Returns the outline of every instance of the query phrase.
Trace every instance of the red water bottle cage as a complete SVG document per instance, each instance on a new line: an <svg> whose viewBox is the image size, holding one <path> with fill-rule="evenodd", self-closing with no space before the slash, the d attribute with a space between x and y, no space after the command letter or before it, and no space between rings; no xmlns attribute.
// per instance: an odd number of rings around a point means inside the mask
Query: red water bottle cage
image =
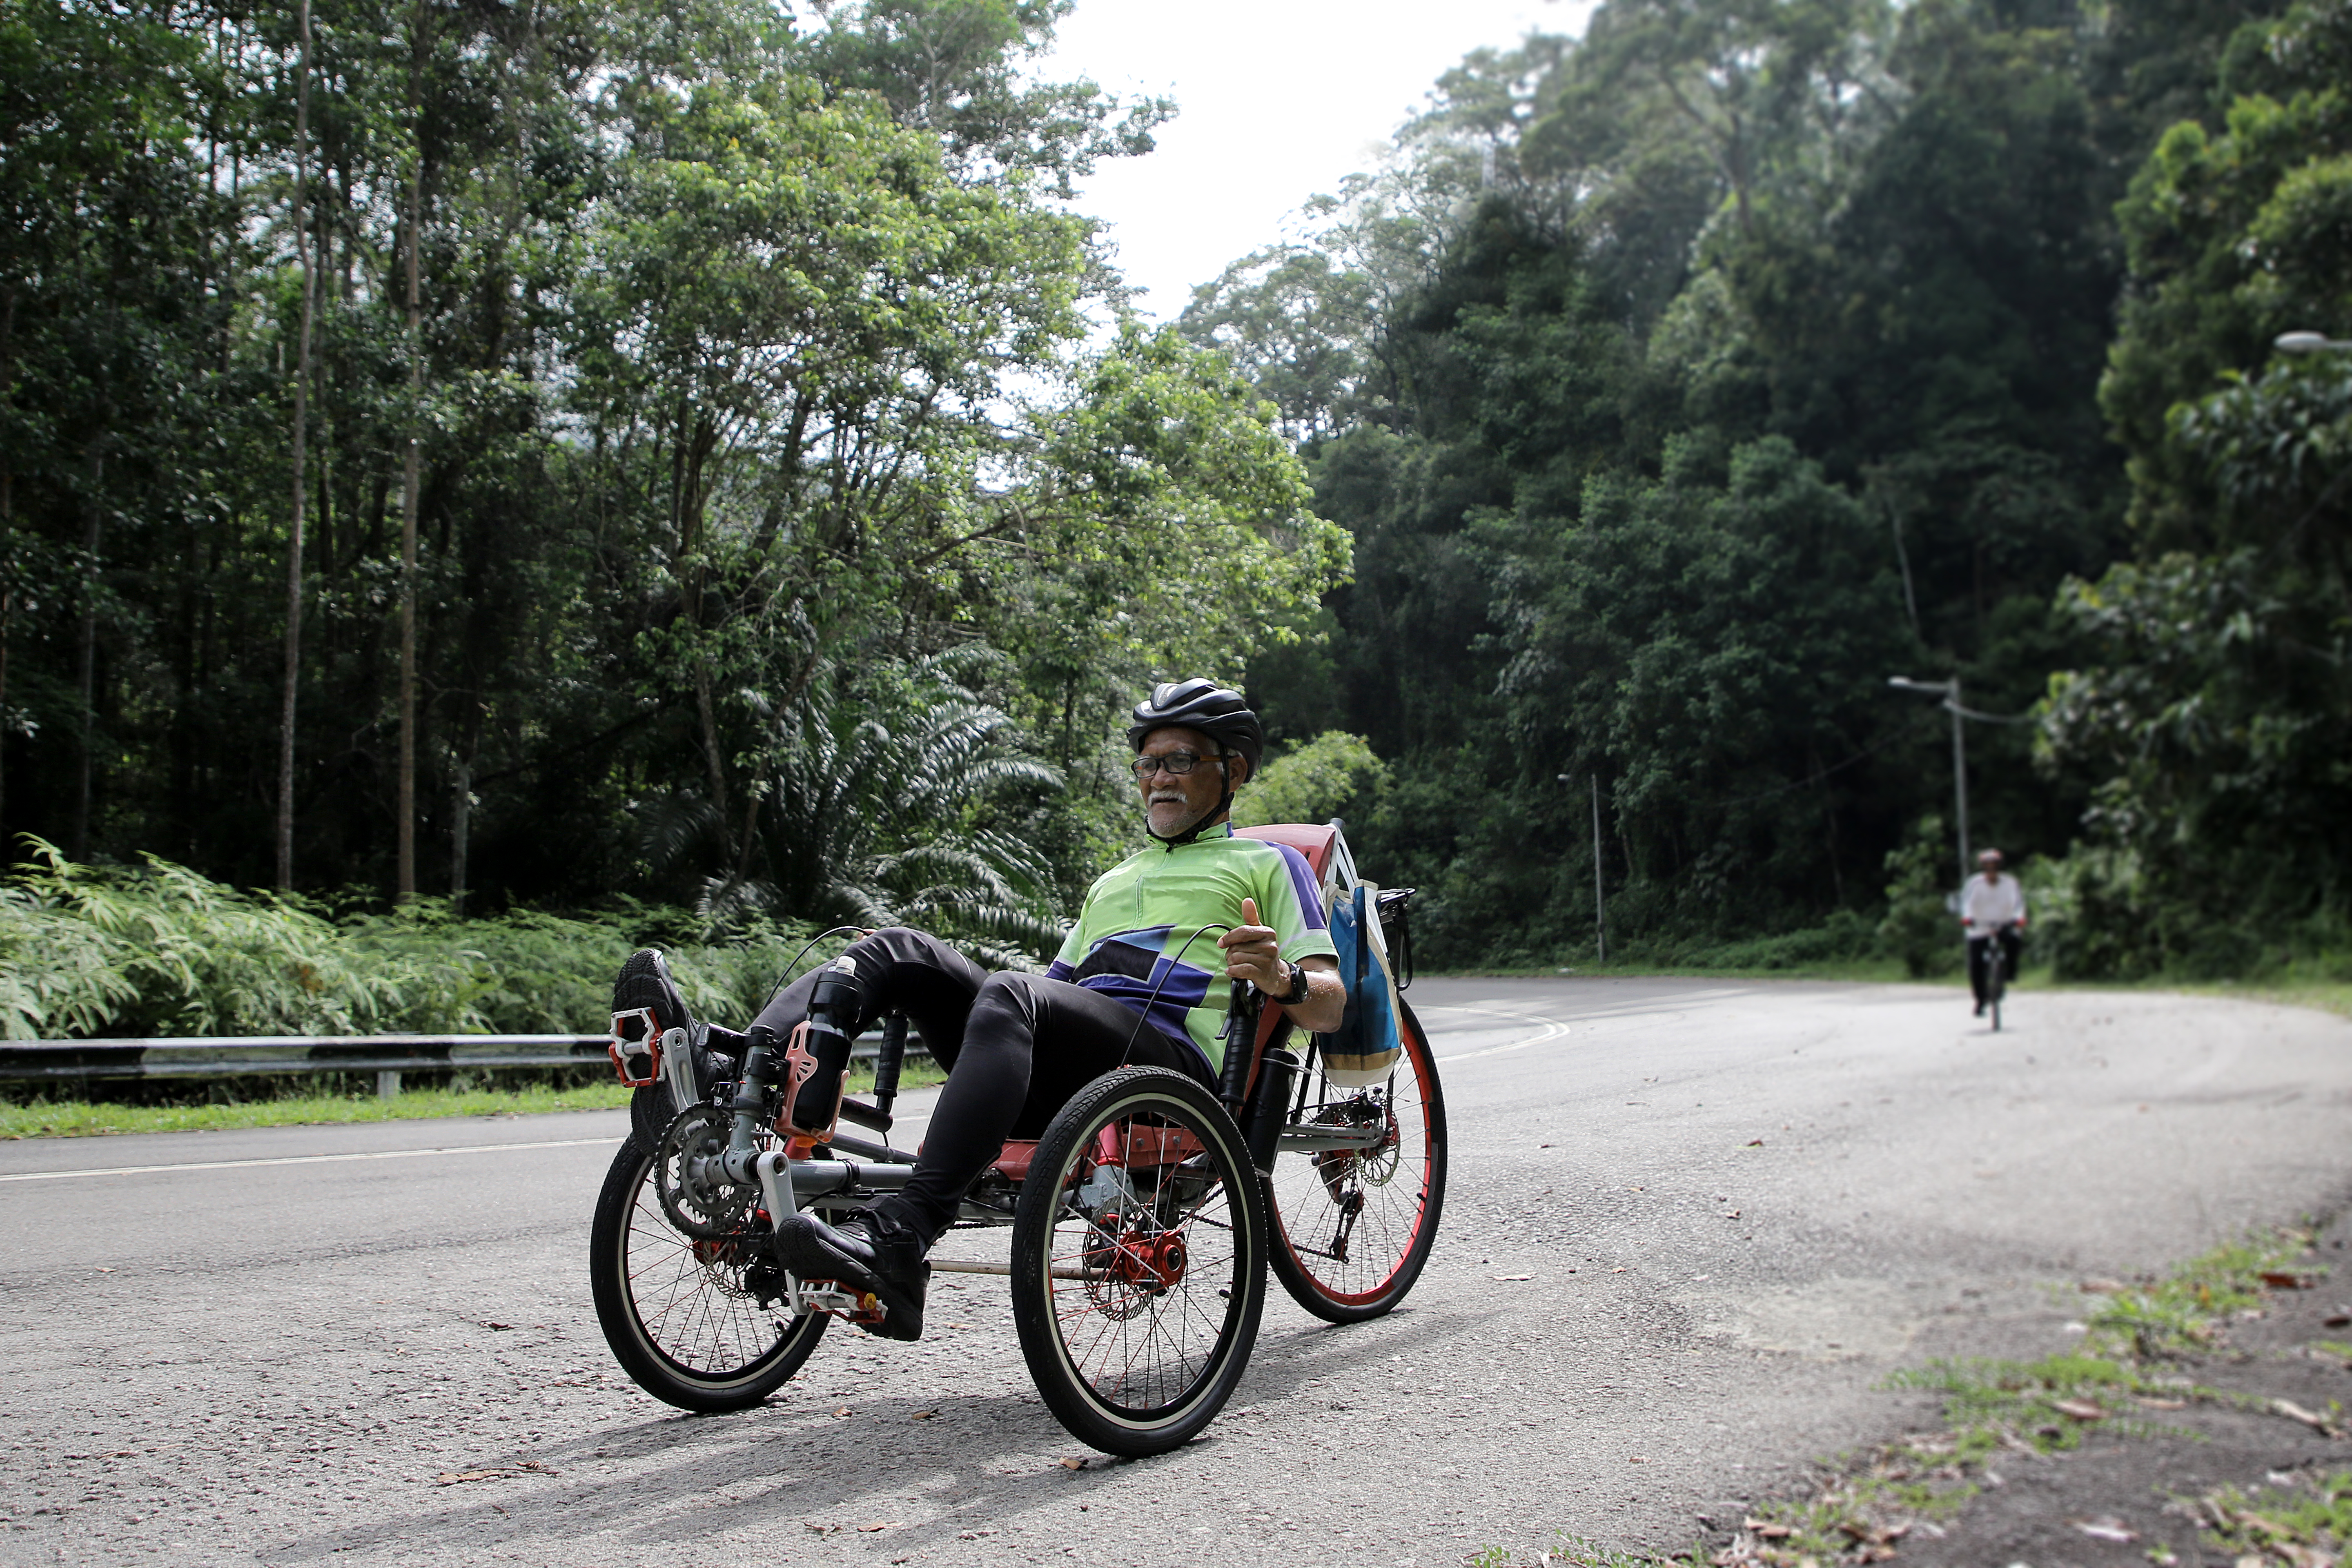
<svg viewBox="0 0 2352 1568"><path fill-rule="evenodd" d="M812 1027L805 1018L792 1030L784 1055L782 1107L776 1124L776 1131L789 1139L804 1139L815 1143L829 1143L837 1129L841 1105L845 1096L847 1075L845 1068L837 1082L833 1104L822 1128L796 1126L791 1121L802 1087L818 1072L820 1063L806 1043Z"/></svg>

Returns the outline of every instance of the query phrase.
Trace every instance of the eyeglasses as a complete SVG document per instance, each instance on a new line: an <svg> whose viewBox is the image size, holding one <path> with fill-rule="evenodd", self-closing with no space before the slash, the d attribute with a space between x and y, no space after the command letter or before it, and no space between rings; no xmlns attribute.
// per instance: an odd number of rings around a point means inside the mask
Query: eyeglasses
<svg viewBox="0 0 2352 1568"><path fill-rule="evenodd" d="M1164 771L1171 775L1181 776L1191 773L1198 764L1204 761L1223 763L1223 757L1204 758L1192 752L1179 750L1159 756L1139 756L1130 765L1139 781L1148 779L1157 771Z"/></svg>

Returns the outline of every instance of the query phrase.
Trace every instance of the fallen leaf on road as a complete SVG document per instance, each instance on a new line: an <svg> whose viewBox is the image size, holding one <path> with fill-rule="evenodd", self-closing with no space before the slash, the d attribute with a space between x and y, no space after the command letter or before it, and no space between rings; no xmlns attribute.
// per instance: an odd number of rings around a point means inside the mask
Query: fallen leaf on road
<svg viewBox="0 0 2352 1568"><path fill-rule="evenodd" d="M494 1468L461 1472L444 1472L436 1477L436 1484L446 1486L494 1479L504 1479L527 1474L557 1474L539 1461L526 1461L513 1466Z"/></svg>
<svg viewBox="0 0 2352 1568"><path fill-rule="evenodd" d="M1726 1211L1721 1217L1737 1220L1741 1217L1741 1211L1736 1208Z"/></svg>
<svg viewBox="0 0 2352 1568"><path fill-rule="evenodd" d="M2340 1310L2324 1319L2324 1326L2330 1328L2341 1328L2352 1325L2352 1314Z"/></svg>
<svg viewBox="0 0 2352 1568"><path fill-rule="evenodd" d="M1528 1274L1517 1274L1493 1277L1498 1282L1522 1282L1531 1280L1533 1277Z"/></svg>
<svg viewBox="0 0 2352 1568"><path fill-rule="evenodd" d="M851 1407L844 1406L834 1409L832 1415L837 1418L845 1418L852 1415Z"/></svg>
<svg viewBox="0 0 2352 1568"><path fill-rule="evenodd" d="M484 1326L494 1331L510 1331L514 1328L514 1324L492 1321L485 1321Z"/></svg>
<svg viewBox="0 0 2352 1568"><path fill-rule="evenodd" d="M1764 1146L1764 1140L1759 1138L1749 1141L1745 1146L1752 1148Z"/></svg>
<svg viewBox="0 0 2352 1568"><path fill-rule="evenodd" d="M1058 1462L1065 1468L1075 1471L1084 1469L1085 1463L1084 1459L1065 1458Z"/></svg>
<svg viewBox="0 0 2352 1568"><path fill-rule="evenodd" d="M2053 1407L2059 1412L2077 1420L2088 1422L2104 1419L2108 1413L2104 1407L2091 1402L2070 1399L2053 1400Z"/></svg>
<svg viewBox="0 0 2352 1568"><path fill-rule="evenodd" d="M882 1531L898 1526L898 1521L875 1521L859 1525L856 1529L863 1533L870 1533Z"/></svg>
<svg viewBox="0 0 2352 1568"><path fill-rule="evenodd" d="M1643 1457L1630 1457L1628 1462L1636 1464L1646 1463L1646 1458Z"/></svg>
<svg viewBox="0 0 2352 1568"><path fill-rule="evenodd" d="M2138 1540L2138 1534L2111 1516L2105 1516L2093 1520L2077 1520L2068 1521L2079 1531L2095 1539L2118 1543L2130 1543Z"/></svg>
<svg viewBox="0 0 2352 1568"><path fill-rule="evenodd" d="M2337 1435L2336 1430L2327 1417L2306 1409L2284 1398L2275 1398L2271 1401L2270 1407L2273 1413L2309 1426L2326 1436L2333 1436Z"/></svg>
<svg viewBox="0 0 2352 1568"><path fill-rule="evenodd" d="M1613 1268L1610 1272L1616 1273L1620 1273L1628 1271L1625 1267L1620 1267Z"/></svg>
<svg viewBox="0 0 2352 1568"><path fill-rule="evenodd" d="M2126 1288L2124 1283L2115 1279L2095 1278L2083 1280L2078 1288L2084 1293L2114 1294L2123 1292Z"/></svg>
<svg viewBox="0 0 2352 1568"><path fill-rule="evenodd" d="M2275 1289L2299 1289L2310 1288L2317 1282L2315 1277L2282 1271L2263 1271L2258 1277L2262 1283Z"/></svg>
<svg viewBox="0 0 2352 1568"><path fill-rule="evenodd" d="M2158 1410L2179 1410L2186 1407L2188 1401L2180 1399L2164 1398L2139 1394L2135 1400L2143 1407Z"/></svg>
<svg viewBox="0 0 2352 1568"><path fill-rule="evenodd" d="M918 1421L934 1418L940 1413L936 1409L914 1413L910 1418Z"/></svg>
<svg viewBox="0 0 2352 1568"><path fill-rule="evenodd" d="M1750 1518L1743 1521L1742 1528L1762 1540L1776 1540L1784 1539L1793 1533L1792 1527Z"/></svg>

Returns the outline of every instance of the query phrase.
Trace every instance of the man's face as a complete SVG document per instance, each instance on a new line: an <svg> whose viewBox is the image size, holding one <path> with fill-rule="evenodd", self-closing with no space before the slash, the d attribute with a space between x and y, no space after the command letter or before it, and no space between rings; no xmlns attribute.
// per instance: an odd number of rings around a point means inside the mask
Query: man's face
<svg viewBox="0 0 2352 1568"><path fill-rule="evenodd" d="M1138 779L1150 832L1162 838L1177 837L1205 819L1215 809L1227 786L1226 769L1231 769L1234 784L1245 777L1246 763L1237 756L1219 761L1217 742L1202 732L1185 727L1168 727L1148 734L1138 754L1138 760L1166 757L1181 752L1200 758L1189 773L1174 775L1161 767Z"/></svg>

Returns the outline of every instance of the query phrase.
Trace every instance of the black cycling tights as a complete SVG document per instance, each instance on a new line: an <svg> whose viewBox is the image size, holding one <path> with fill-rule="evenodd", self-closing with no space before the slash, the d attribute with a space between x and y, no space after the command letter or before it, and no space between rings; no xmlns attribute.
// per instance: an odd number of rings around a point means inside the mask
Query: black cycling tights
<svg viewBox="0 0 2352 1568"><path fill-rule="evenodd" d="M995 1161L1006 1138L1039 1138L1055 1112L1086 1083L1125 1064L1171 1068L1206 1080L1201 1059L1117 1001L1076 984L1016 972L987 973L930 935L904 928L889 928L859 941L845 951L855 964L860 1016L840 1021L853 1036L888 1012L903 1012L949 1073L907 1188L876 1206L919 1234L927 1246L955 1218L961 1197L978 1176ZM797 980L766 1005L757 1020L784 1037L804 1017L817 971Z"/></svg>

